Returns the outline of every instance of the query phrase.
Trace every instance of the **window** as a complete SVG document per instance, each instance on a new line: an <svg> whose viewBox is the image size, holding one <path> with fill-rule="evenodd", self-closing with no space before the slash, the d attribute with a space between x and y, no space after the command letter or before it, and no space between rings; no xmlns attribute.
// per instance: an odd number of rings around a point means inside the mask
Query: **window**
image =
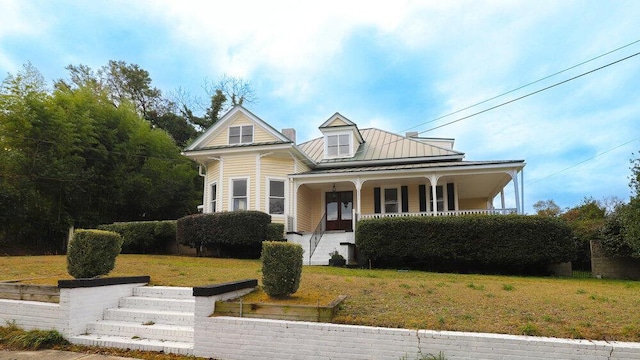
<svg viewBox="0 0 640 360"><path fill-rule="evenodd" d="M398 203L398 193L397 188L390 188L388 189L384 189L384 213L397 213L399 208Z"/></svg>
<svg viewBox="0 0 640 360"><path fill-rule="evenodd" d="M248 184L247 179L232 179L232 211L244 210L248 210Z"/></svg>
<svg viewBox="0 0 640 360"><path fill-rule="evenodd" d="M216 212L217 206L217 185L218 184L214 183L212 184L211 185L211 212Z"/></svg>
<svg viewBox="0 0 640 360"><path fill-rule="evenodd" d="M253 143L253 125L244 125L242 126L235 126L229 127L229 144L238 144Z"/></svg>
<svg viewBox="0 0 640 360"><path fill-rule="evenodd" d="M443 186L441 185L437 185L436 188L436 201L437 211L439 212L444 211L444 195ZM433 206L431 189L429 187L429 207L430 211L433 211Z"/></svg>
<svg viewBox="0 0 640 360"><path fill-rule="evenodd" d="M285 196L285 185L284 181L280 180L269 180L269 214L284 214Z"/></svg>
<svg viewBox="0 0 640 360"><path fill-rule="evenodd" d="M333 157L348 156L351 154L350 147L350 134L342 134L340 135L329 135L326 137L327 145L327 157Z"/></svg>

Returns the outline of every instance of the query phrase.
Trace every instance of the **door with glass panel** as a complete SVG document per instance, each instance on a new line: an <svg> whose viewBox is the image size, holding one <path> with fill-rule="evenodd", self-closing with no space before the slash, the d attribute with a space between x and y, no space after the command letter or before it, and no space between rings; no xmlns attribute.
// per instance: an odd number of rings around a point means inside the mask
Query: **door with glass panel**
<svg viewBox="0 0 640 360"><path fill-rule="evenodd" d="M353 229L352 225L353 209L353 191L334 192L336 191L326 193L326 230L341 230L352 231Z"/></svg>

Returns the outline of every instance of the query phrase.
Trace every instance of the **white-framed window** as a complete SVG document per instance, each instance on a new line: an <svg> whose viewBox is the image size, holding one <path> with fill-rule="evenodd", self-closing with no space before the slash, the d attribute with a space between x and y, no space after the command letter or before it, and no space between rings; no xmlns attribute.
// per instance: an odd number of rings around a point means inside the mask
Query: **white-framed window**
<svg viewBox="0 0 640 360"><path fill-rule="evenodd" d="M233 126L229 127L229 144L238 144L253 143L253 125L243 125L241 126Z"/></svg>
<svg viewBox="0 0 640 360"><path fill-rule="evenodd" d="M247 210L249 209L249 180L246 178L237 178L235 179L231 179L231 204L230 208L232 211Z"/></svg>
<svg viewBox="0 0 640 360"><path fill-rule="evenodd" d="M400 203L398 193L398 188L384 188L384 213L398 213L400 208Z"/></svg>
<svg viewBox="0 0 640 360"><path fill-rule="evenodd" d="M276 215L283 215L285 212L285 181L281 179L268 179L268 208L269 214Z"/></svg>
<svg viewBox="0 0 640 360"><path fill-rule="evenodd" d="M326 135L326 153L327 157L346 157L352 155L351 146L351 134L344 134Z"/></svg>
<svg viewBox="0 0 640 360"><path fill-rule="evenodd" d="M216 212L217 210L217 182L216 184L215 182L211 184L210 189L211 192L210 197L211 201L210 202L210 206L211 212Z"/></svg>

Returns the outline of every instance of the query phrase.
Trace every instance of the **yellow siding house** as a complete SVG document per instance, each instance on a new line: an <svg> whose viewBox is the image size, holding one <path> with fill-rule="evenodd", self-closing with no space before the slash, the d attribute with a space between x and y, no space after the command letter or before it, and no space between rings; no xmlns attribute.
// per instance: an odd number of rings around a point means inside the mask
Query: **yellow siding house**
<svg viewBox="0 0 640 360"><path fill-rule="evenodd" d="M356 222L379 217L414 216L452 216L468 214L509 214L522 212L522 171L525 165L524 160L466 161L464 153L454 150L454 139L430 138L419 137L417 133L408 133L404 136L375 128L361 129L354 123L337 112L320 125L321 137L297 145L294 128L278 131L243 107L237 105L184 150L184 155L199 163L205 180L202 211L206 213L225 211L256 210L270 214L273 222L284 223L288 241L300 243L305 251L305 263L327 265L331 252L337 251L350 261L355 261L356 255L354 231ZM504 190L510 183L514 187L515 208L506 208ZM501 206L494 206L495 199Z"/></svg>

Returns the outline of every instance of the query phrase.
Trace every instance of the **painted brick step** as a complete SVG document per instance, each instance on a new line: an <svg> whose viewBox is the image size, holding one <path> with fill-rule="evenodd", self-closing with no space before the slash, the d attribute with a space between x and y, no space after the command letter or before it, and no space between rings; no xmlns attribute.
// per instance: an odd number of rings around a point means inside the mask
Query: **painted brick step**
<svg viewBox="0 0 640 360"><path fill-rule="evenodd" d="M193 312L164 311L145 309L117 308L111 308L104 311L104 320L122 321L138 323L141 324L151 322L159 324L186 326L194 327L194 316Z"/></svg>
<svg viewBox="0 0 640 360"><path fill-rule="evenodd" d="M144 325L137 323L121 321L103 320L96 322L87 324L87 333L89 334L113 336L117 336L127 338L138 338L158 340L167 340L192 343L194 340L194 331L193 327L160 324Z"/></svg>
<svg viewBox="0 0 640 360"><path fill-rule="evenodd" d="M69 341L74 344L92 346L107 347L125 349L148 351L153 351L190 356L193 355L193 342L188 343L184 342L166 341L147 339L134 339L117 336L95 335L80 335L69 338Z"/></svg>
<svg viewBox="0 0 640 360"><path fill-rule="evenodd" d="M119 307L124 308L144 309L151 310L167 311L186 312L195 313L195 299L193 298L189 300L156 298L146 297L132 296L130 297L125 297L120 299L119 303Z"/></svg>
<svg viewBox="0 0 640 360"><path fill-rule="evenodd" d="M134 297L135 296L171 299L193 299L193 288L189 287L180 287L158 286L143 286L134 288L133 293Z"/></svg>

